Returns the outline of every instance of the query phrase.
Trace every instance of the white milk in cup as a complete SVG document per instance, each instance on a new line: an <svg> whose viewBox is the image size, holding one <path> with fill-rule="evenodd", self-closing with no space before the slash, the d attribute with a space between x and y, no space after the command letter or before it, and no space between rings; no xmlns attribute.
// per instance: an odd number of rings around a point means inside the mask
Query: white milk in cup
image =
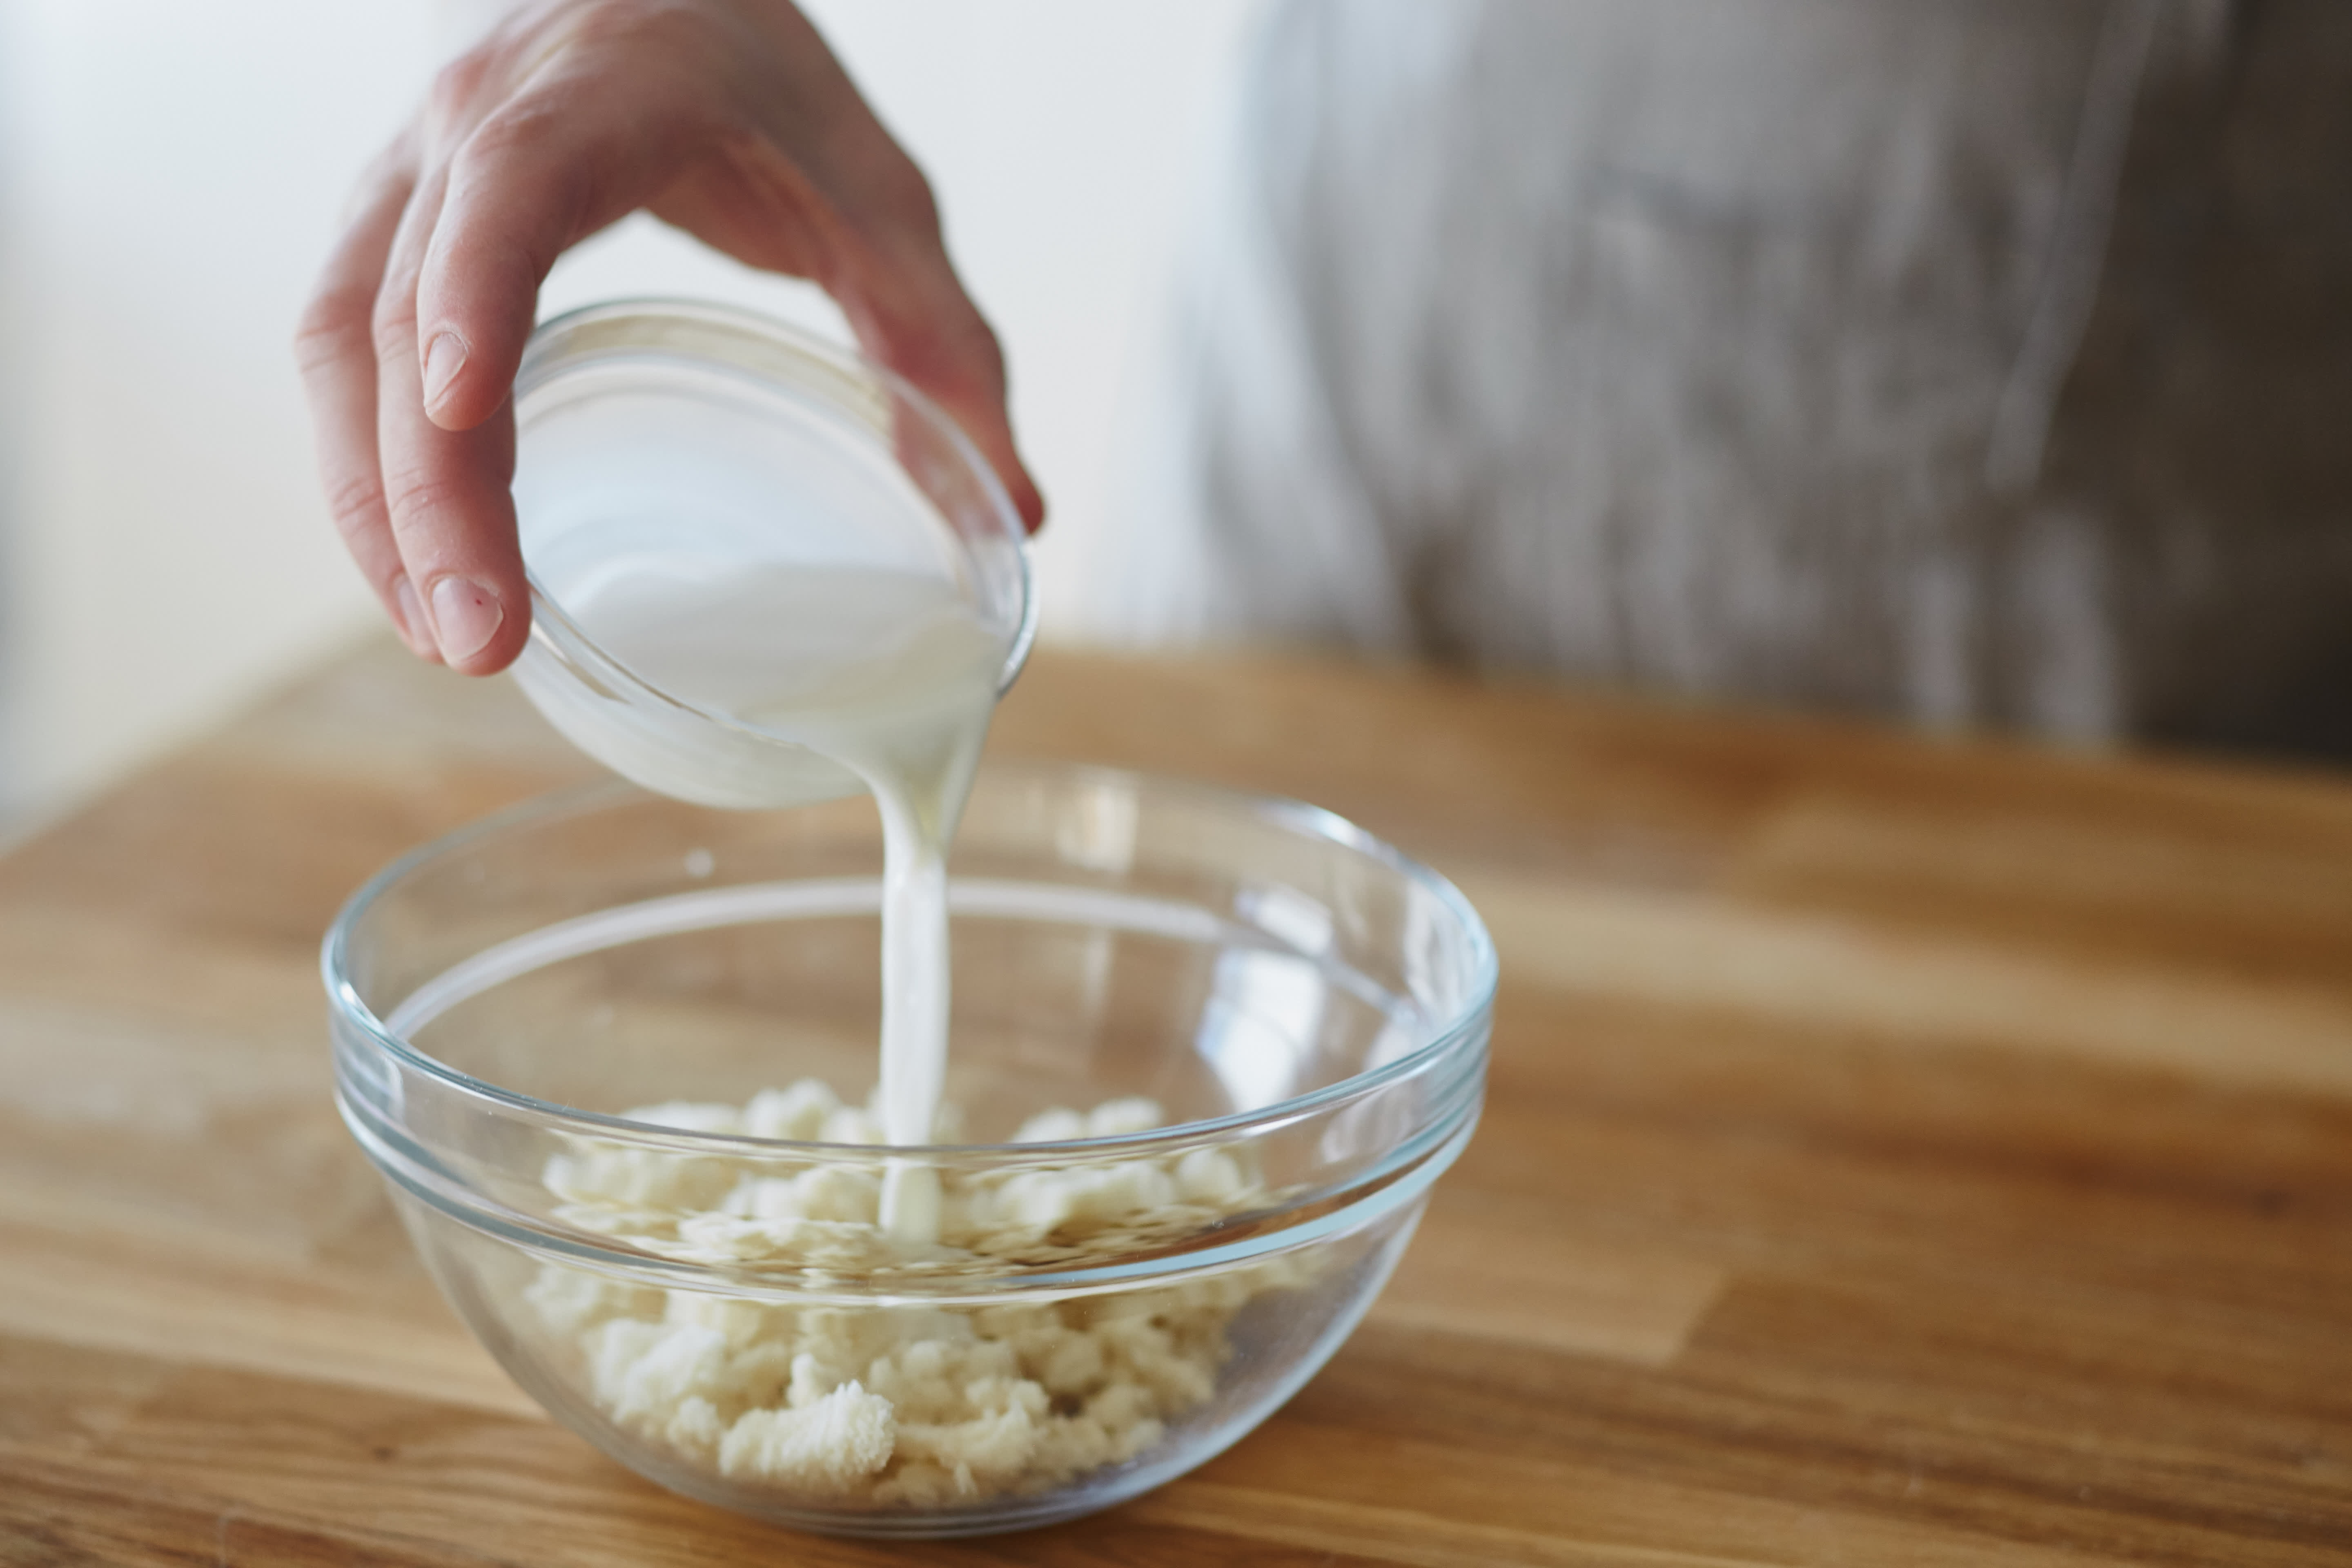
<svg viewBox="0 0 2352 1568"><path fill-rule="evenodd" d="M576 745L642 786L701 805L777 809L867 790L878 805L885 846L880 1099L884 1137L898 1147L931 1142L944 1088L950 995L945 859L995 700L1025 656L1033 613L1021 524L994 475L951 423L911 389L849 353L757 317L697 304L627 303L595 307L549 322L535 335L517 383L517 513L534 593L534 632L514 674L535 704ZM900 1160L888 1171L880 1222L897 1239L925 1243L937 1234L939 1189L929 1167Z"/></svg>

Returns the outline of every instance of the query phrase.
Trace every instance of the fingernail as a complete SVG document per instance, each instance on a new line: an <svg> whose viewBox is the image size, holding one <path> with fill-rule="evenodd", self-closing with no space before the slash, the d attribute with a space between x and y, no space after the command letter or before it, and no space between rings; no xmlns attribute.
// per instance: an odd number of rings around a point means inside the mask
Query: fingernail
<svg viewBox="0 0 2352 1568"><path fill-rule="evenodd" d="M466 362L468 353L465 344L455 333L444 332L436 336L428 346L424 367L424 389L425 405L428 411L437 408Z"/></svg>
<svg viewBox="0 0 2352 1568"><path fill-rule="evenodd" d="M434 586L431 594L436 637L444 658L453 664L468 658L487 646L503 624L504 611L499 599L480 585L460 576L444 576Z"/></svg>
<svg viewBox="0 0 2352 1568"><path fill-rule="evenodd" d="M394 592L396 626L412 651L422 657L434 647L420 599L411 580L404 574L396 579Z"/></svg>

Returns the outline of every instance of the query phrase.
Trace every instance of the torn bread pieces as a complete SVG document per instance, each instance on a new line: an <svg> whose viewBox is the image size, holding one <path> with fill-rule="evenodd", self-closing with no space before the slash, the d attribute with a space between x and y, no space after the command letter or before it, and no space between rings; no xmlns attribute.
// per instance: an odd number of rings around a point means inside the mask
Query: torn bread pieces
<svg viewBox="0 0 2352 1568"><path fill-rule="evenodd" d="M708 1292L615 1284L566 1265L546 1264L527 1296L544 1331L576 1344L593 1400L621 1427L738 1481L756 1480L805 1500L933 1509L1049 1489L1152 1449L1174 1420L1206 1405L1233 1351L1226 1331L1236 1310L1261 1294L1306 1282L1307 1265L1290 1253L1165 1286L1046 1302L980 1307L779 1305ZM783 1267L820 1283L1000 1272L1005 1264L1109 1258L1265 1205L1269 1195L1243 1156L1200 1147L1165 1157L1052 1163L979 1176L942 1168L940 1242L910 1246L880 1227L876 1173L844 1163L746 1163L577 1140L545 1173L567 1220L683 1262ZM800 1140L863 1142L865 1114L812 1079L733 1107L673 1103L627 1113L627 1119L687 1129ZM1084 1112L1051 1110L1024 1122L1015 1142L1049 1142L1150 1131L1163 1121L1154 1102L1129 1097Z"/></svg>

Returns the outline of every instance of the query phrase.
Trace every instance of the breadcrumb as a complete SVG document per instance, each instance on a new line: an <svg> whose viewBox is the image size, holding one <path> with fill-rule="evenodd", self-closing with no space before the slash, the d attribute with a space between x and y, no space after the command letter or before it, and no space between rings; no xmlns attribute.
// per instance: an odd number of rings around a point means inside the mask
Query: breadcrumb
<svg viewBox="0 0 2352 1568"><path fill-rule="evenodd" d="M1142 1455L1164 1439L1171 1423L1209 1403L1232 1351L1225 1331L1235 1310L1260 1293L1304 1282L1304 1265L1281 1257L1197 1279L1104 1298L971 1309L791 1307L704 1292L618 1285L567 1266L547 1264L525 1295L547 1332L578 1346L593 1399L619 1426L737 1480L757 1481L806 1500L933 1509L1049 1489ZM1222 1150L973 1177L943 1172L940 1245L911 1249L879 1227L880 1184L869 1171L820 1163L786 1173L577 1139L545 1172L568 1220L685 1260L732 1265L781 1262L850 1279L901 1268L1003 1268L1002 1260L1107 1256L1267 1204L1268 1195L1245 1161ZM876 1142L874 1118L814 1080L803 1080L735 1107L675 1102L628 1113L630 1120L796 1141ZM1149 1131L1164 1120L1157 1103L1129 1097L1082 1112L1058 1108L1028 1119L1015 1139L1034 1143Z"/></svg>

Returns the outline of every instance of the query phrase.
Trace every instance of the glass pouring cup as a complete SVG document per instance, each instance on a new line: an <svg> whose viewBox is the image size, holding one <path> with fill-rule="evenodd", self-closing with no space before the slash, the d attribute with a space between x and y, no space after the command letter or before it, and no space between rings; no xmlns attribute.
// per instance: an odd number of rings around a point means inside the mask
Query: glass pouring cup
<svg viewBox="0 0 2352 1568"><path fill-rule="evenodd" d="M900 571L942 578L1004 644L999 694L1016 678L1034 637L1035 608L1022 522L996 475L959 428L920 392L866 357L755 313L696 302L634 300L591 306L549 321L533 334L517 378L515 505L534 613L530 637L512 673L535 707L575 745L638 784L695 804L743 809L799 805L855 794L865 785L842 764L646 678L591 636L572 609L604 581L659 561L668 571L682 562L709 575L784 567Z"/></svg>

